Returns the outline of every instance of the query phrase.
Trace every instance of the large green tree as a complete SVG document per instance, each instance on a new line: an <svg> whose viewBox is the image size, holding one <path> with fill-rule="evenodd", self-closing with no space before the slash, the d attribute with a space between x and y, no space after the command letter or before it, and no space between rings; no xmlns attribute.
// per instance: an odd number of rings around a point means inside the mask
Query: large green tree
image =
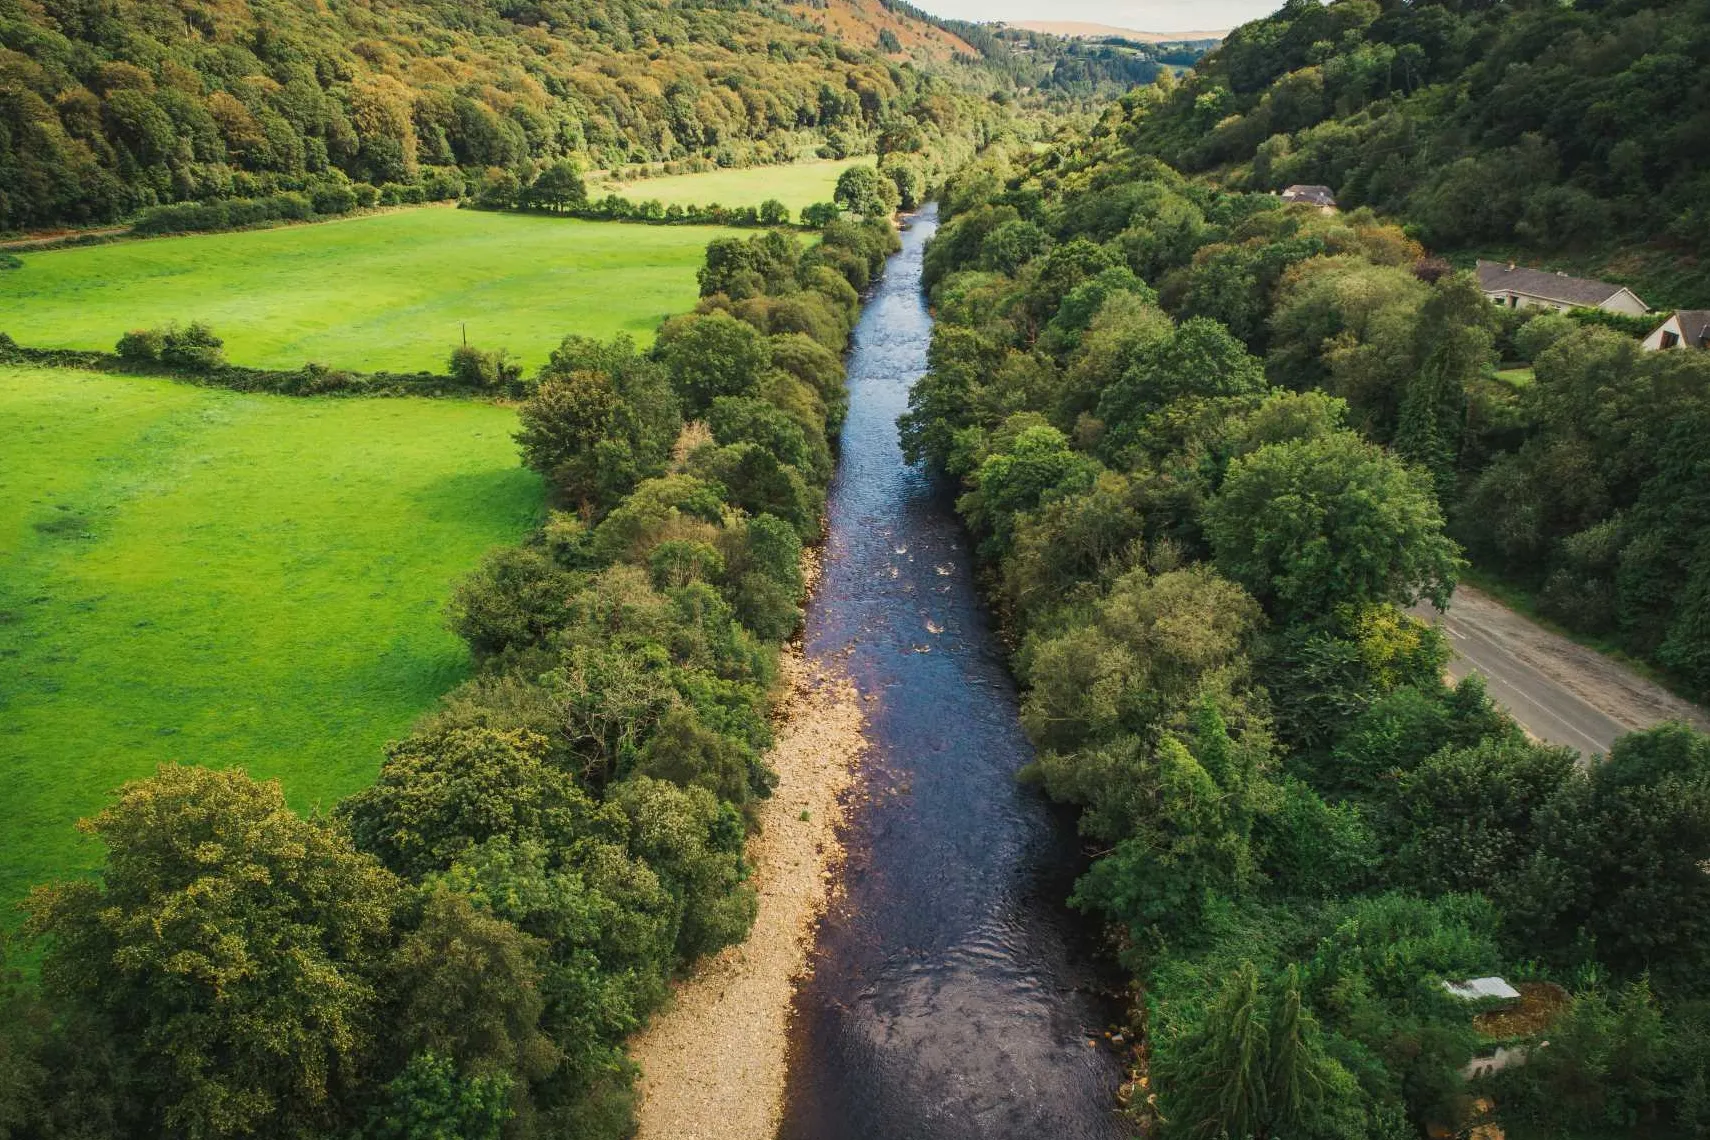
<svg viewBox="0 0 1710 1140"><path fill-rule="evenodd" d="M166 765L152 777L125 785L115 803L86 823L107 848L100 878L37 888L28 901L30 931L50 939L42 974L47 993L105 1029L144 1106L143 1130L203 1140L224 1136L315 1137L348 1123L378 1040L376 985L390 941L401 888L395 879L336 828L291 812L277 783L258 783L240 771Z"/></svg>
<svg viewBox="0 0 1710 1140"><path fill-rule="evenodd" d="M1346 431L1308 440L1268 445L1232 463L1226 482L1205 512L1205 526L1220 567L1284 620L1310 620L1329 614L1341 605L1388 601L1406 605L1423 597L1445 607L1461 566L1457 547L1443 532L1443 518L1425 477L1375 446Z"/></svg>
<svg viewBox="0 0 1710 1140"><path fill-rule="evenodd" d="M833 199L836 204L865 217L886 217L895 212L901 200L896 182L874 167L862 164L849 167L841 173L835 187Z"/></svg>

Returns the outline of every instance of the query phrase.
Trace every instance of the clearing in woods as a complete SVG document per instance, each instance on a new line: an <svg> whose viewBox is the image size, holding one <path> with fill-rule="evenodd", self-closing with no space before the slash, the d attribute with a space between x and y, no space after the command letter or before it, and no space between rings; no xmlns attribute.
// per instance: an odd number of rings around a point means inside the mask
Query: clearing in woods
<svg viewBox="0 0 1710 1140"><path fill-rule="evenodd" d="M295 368L308 361L354 370L442 370L466 323L469 342L487 349L507 348L532 369L568 332L604 338L622 332L646 344L663 318L693 308L698 298L696 274L711 238L740 231L715 227L601 223L554 217L431 207L318 223L249 231L152 239L20 254L24 264L1 277L0 331L28 346L111 350L123 331L175 321L203 320L225 339L228 360L256 367Z"/></svg>
<svg viewBox="0 0 1710 1140"><path fill-rule="evenodd" d="M409 399L307 399L239 394L164 381L63 370L0 367L0 623L0 929L16 924L11 905L34 883L95 866L99 854L72 826L107 802L111 790L167 761L243 766L258 777L278 777L295 807L326 806L373 779L385 745L466 674L467 652L442 617L452 584L489 549L517 541L536 520L543 498L538 478L517 464L512 409L477 402Z"/></svg>
<svg viewBox="0 0 1710 1140"><path fill-rule="evenodd" d="M848 167L873 161L868 159L822 160L785 165L755 167L622 181L606 179L590 180L589 193L596 197L613 192L636 203L654 199L666 205L720 205L729 207L758 206L767 199L777 199L791 210L794 221L804 206L831 201L838 177Z"/></svg>

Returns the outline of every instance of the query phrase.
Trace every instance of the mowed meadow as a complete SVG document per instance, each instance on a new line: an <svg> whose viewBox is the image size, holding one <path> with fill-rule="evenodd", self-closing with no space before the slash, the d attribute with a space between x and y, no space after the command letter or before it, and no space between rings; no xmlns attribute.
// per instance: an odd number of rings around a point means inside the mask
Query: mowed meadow
<svg viewBox="0 0 1710 1140"><path fill-rule="evenodd" d="M443 607L455 581L490 549L517 541L537 519L543 496L537 477L517 464L514 410L493 404L445 400L303 399L235 394L155 379L0 367L0 672L0 902L7 911L31 884L95 865L99 856L72 825L100 808L119 784L167 761L243 766L256 776L280 778L293 806L327 806L373 779L385 745L466 672L467 650L444 625Z"/></svg>
<svg viewBox="0 0 1710 1140"><path fill-rule="evenodd" d="M782 202L797 218L804 206L831 201L838 177L849 167L865 163L871 166L871 159L821 160L784 165L753 167L664 176L625 181L603 178L589 183L589 192L596 197L612 192L635 202L656 200L666 205L722 205L728 207L758 206L768 198Z"/></svg>
<svg viewBox="0 0 1710 1140"><path fill-rule="evenodd" d="M538 366L567 332L605 339L624 332L647 344L663 317L693 308L698 295L695 273L711 238L735 231L709 226L622 225L537 215L426 207L326 222L238 232L149 239L20 254L24 266L0 276L0 331L31 347L111 350L123 331L178 321L203 320L225 339L228 360L253 367L294 368L311 361L350 370L444 371L448 354L464 337L482 349L507 348L528 367Z"/></svg>

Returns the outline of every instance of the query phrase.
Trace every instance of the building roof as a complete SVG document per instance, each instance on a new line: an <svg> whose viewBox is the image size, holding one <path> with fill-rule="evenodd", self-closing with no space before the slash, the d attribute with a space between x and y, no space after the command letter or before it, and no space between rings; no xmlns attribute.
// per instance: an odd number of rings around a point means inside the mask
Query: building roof
<svg viewBox="0 0 1710 1140"><path fill-rule="evenodd" d="M1336 206L1335 198L1329 187L1321 185L1309 185L1297 184L1289 187L1282 191L1281 196L1285 201L1296 202L1306 202L1321 206Z"/></svg>
<svg viewBox="0 0 1710 1140"><path fill-rule="evenodd" d="M1571 277L1566 274L1481 260L1476 263L1481 286L1487 294L1512 292L1579 307L1599 307L1625 287L1593 279Z"/></svg>
<svg viewBox="0 0 1710 1140"><path fill-rule="evenodd" d="M1459 982L1444 981L1443 986L1453 995L1468 1001L1475 1001L1495 999L1504 1000L1513 1000L1521 998L1521 993L1501 978L1492 976L1472 979Z"/></svg>
<svg viewBox="0 0 1710 1140"><path fill-rule="evenodd" d="M1690 346L1703 348L1710 347L1710 310L1681 310L1675 314L1681 330L1682 341Z"/></svg>

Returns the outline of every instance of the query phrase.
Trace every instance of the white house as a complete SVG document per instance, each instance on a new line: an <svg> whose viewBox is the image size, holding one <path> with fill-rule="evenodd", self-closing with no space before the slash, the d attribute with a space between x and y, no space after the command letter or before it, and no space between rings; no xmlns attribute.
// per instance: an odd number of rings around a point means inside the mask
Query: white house
<svg viewBox="0 0 1710 1140"><path fill-rule="evenodd" d="M1615 313L1638 316L1649 312L1648 306L1628 288L1592 279L1572 277L1565 274L1481 260L1476 263L1480 284L1487 297L1497 304L1510 308L1547 307L1563 312L1575 308L1596 308Z"/></svg>
<svg viewBox="0 0 1710 1140"><path fill-rule="evenodd" d="M1653 351L1680 348L1710 348L1710 310L1681 310L1672 314L1642 342L1644 349Z"/></svg>
<svg viewBox="0 0 1710 1140"><path fill-rule="evenodd" d="M1312 185L1297 184L1288 187L1281 192L1280 196L1285 203L1304 203L1317 206L1324 212L1333 211L1336 207L1336 202L1333 194L1329 187L1321 185Z"/></svg>

